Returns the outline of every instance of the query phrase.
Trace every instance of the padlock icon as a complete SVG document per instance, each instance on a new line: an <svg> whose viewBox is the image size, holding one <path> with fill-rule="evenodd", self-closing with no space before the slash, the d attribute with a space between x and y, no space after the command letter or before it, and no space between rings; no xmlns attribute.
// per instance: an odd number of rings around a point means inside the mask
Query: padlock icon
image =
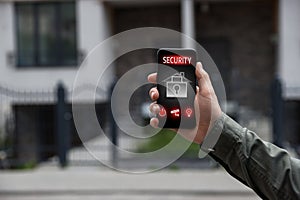
<svg viewBox="0 0 300 200"><path fill-rule="evenodd" d="M179 72L181 73L176 73L173 75L164 80L163 82L166 82L166 89L167 87L166 97L186 98L187 98L187 83L190 82L189 80L185 78L184 73L185 72Z"/></svg>

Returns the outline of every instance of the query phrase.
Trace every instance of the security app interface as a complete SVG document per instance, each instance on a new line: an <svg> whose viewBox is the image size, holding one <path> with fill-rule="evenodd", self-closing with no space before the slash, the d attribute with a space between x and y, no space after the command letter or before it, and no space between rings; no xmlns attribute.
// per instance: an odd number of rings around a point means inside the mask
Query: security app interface
<svg viewBox="0 0 300 200"><path fill-rule="evenodd" d="M158 118L163 118L166 120L158 120L163 124L159 124L160 127L169 128L178 128L179 126L182 128L194 128L195 124L194 101L196 89L195 67L196 61L196 54L194 50L190 49L160 49L158 52L158 63L162 65L158 65L158 84L157 86L160 96L157 103L161 105L160 113L158 114Z"/></svg>

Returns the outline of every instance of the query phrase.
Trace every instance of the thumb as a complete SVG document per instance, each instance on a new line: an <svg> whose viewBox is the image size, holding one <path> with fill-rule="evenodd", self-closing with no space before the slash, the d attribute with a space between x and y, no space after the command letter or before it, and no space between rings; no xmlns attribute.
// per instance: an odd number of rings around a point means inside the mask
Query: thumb
<svg viewBox="0 0 300 200"><path fill-rule="evenodd" d="M209 77L208 73L204 70L201 62L197 62L196 67L196 77L198 82L199 90L200 95L209 97L214 91Z"/></svg>

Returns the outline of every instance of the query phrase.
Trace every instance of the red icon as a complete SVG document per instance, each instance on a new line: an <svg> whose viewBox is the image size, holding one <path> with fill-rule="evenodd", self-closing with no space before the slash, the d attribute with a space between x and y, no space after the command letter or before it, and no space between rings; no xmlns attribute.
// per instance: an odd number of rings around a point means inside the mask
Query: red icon
<svg viewBox="0 0 300 200"><path fill-rule="evenodd" d="M166 116L166 109L165 111L164 107L161 107L160 109L159 116L163 117Z"/></svg>
<svg viewBox="0 0 300 200"><path fill-rule="evenodd" d="M187 116L190 117L191 117L191 116L193 112L194 111L190 108L187 108L186 111Z"/></svg>
<svg viewBox="0 0 300 200"><path fill-rule="evenodd" d="M170 111L171 115L173 115L175 117L179 117L180 115L180 110L178 109L174 109Z"/></svg>

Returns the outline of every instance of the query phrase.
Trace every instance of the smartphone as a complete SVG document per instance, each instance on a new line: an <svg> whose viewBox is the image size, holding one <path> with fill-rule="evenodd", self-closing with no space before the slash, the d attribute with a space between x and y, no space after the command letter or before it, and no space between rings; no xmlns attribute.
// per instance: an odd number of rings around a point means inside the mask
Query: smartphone
<svg viewBox="0 0 300 200"><path fill-rule="evenodd" d="M196 78L195 73L196 59L196 51L192 49L170 48L163 48L158 50L157 55L158 68L157 71L157 88L159 92L159 98L156 102L161 106L160 111L157 115L159 122L159 127L164 128L178 128L191 129L196 126L195 112L194 103L196 91Z"/></svg>

